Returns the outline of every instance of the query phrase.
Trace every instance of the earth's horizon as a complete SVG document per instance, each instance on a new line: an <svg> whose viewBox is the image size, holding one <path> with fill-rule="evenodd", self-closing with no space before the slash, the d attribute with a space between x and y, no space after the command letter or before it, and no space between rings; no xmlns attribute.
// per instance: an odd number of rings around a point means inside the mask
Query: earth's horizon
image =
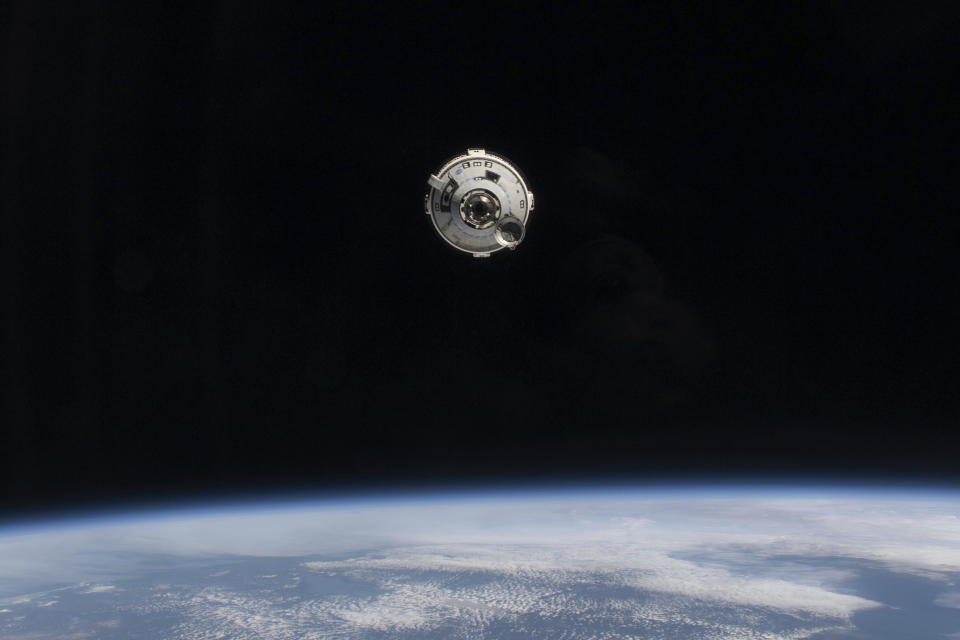
<svg viewBox="0 0 960 640"><path fill-rule="evenodd" d="M0 637L15 640L43 638L540 638L815 639L960 638L960 490L932 487L735 484L717 486L678 483L664 486L597 485L588 487L451 488L404 493L346 492L313 498L300 494L152 506L136 512L107 512L0 523Z"/></svg>

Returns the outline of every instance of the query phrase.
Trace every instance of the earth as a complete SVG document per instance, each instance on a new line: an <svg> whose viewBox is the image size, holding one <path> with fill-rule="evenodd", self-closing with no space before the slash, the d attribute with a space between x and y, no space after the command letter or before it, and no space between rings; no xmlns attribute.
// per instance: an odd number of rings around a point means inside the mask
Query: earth
<svg viewBox="0 0 960 640"><path fill-rule="evenodd" d="M960 638L960 492L952 490L724 487L606 487L584 489L456 491L399 495L354 495L206 503L5 524L0 531L0 637L10 640L48 638L160 639L497 638L816 639L886 639L911 640Z"/></svg>

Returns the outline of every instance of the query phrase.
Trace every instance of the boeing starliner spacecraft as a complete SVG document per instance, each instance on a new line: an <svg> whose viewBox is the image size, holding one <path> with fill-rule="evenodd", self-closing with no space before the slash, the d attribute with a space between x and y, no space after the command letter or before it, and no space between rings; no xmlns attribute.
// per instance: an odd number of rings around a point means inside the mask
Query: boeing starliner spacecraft
<svg viewBox="0 0 960 640"><path fill-rule="evenodd" d="M428 177L429 190L425 197L425 209L440 237L458 250L483 258L505 248L514 250L524 238L530 214L534 207L534 195L528 188L525 178L513 164L502 156L488 152L484 149L468 149L466 155L459 155L445 162L437 172Z"/></svg>

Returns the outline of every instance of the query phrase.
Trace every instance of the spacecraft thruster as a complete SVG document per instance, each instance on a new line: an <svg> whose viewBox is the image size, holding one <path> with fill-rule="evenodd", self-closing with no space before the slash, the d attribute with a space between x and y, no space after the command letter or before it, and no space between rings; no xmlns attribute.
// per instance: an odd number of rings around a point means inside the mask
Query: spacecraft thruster
<svg viewBox="0 0 960 640"><path fill-rule="evenodd" d="M425 212L431 219L436 230L445 241L457 249L481 258L506 248L513 250L524 239L530 213L534 207L534 194L530 192L523 176L508 159L481 149L468 149L466 155L459 155L444 163L437 172L428 177L429 190L425 197Z"/></svg>

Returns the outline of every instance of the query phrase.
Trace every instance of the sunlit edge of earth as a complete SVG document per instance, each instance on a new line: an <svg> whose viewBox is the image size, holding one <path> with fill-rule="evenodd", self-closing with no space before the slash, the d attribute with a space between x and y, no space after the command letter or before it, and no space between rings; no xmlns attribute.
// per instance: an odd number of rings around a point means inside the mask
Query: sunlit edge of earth
<svg viewBox="0 0 960 640"><path fill-rule="evenodd" d="M223 491L202 491L163 497L150 496L66 507L41 509L0 516L0 537L54 532L64 529L179 519L194 519L236 515L289 513L311 509L327 510L384 507L441 505L446 502L503 503L531 501L566 501L592 497L653 500L688 499L796 499L919 500L960 500L960 481L928 478L889 476L862 477L853 481L847 476L736 476L687 474L682 476L632 477L606 476L572 479L568 477L535 480L493 479L454 483L412 482L314 486Z"/></svg>

